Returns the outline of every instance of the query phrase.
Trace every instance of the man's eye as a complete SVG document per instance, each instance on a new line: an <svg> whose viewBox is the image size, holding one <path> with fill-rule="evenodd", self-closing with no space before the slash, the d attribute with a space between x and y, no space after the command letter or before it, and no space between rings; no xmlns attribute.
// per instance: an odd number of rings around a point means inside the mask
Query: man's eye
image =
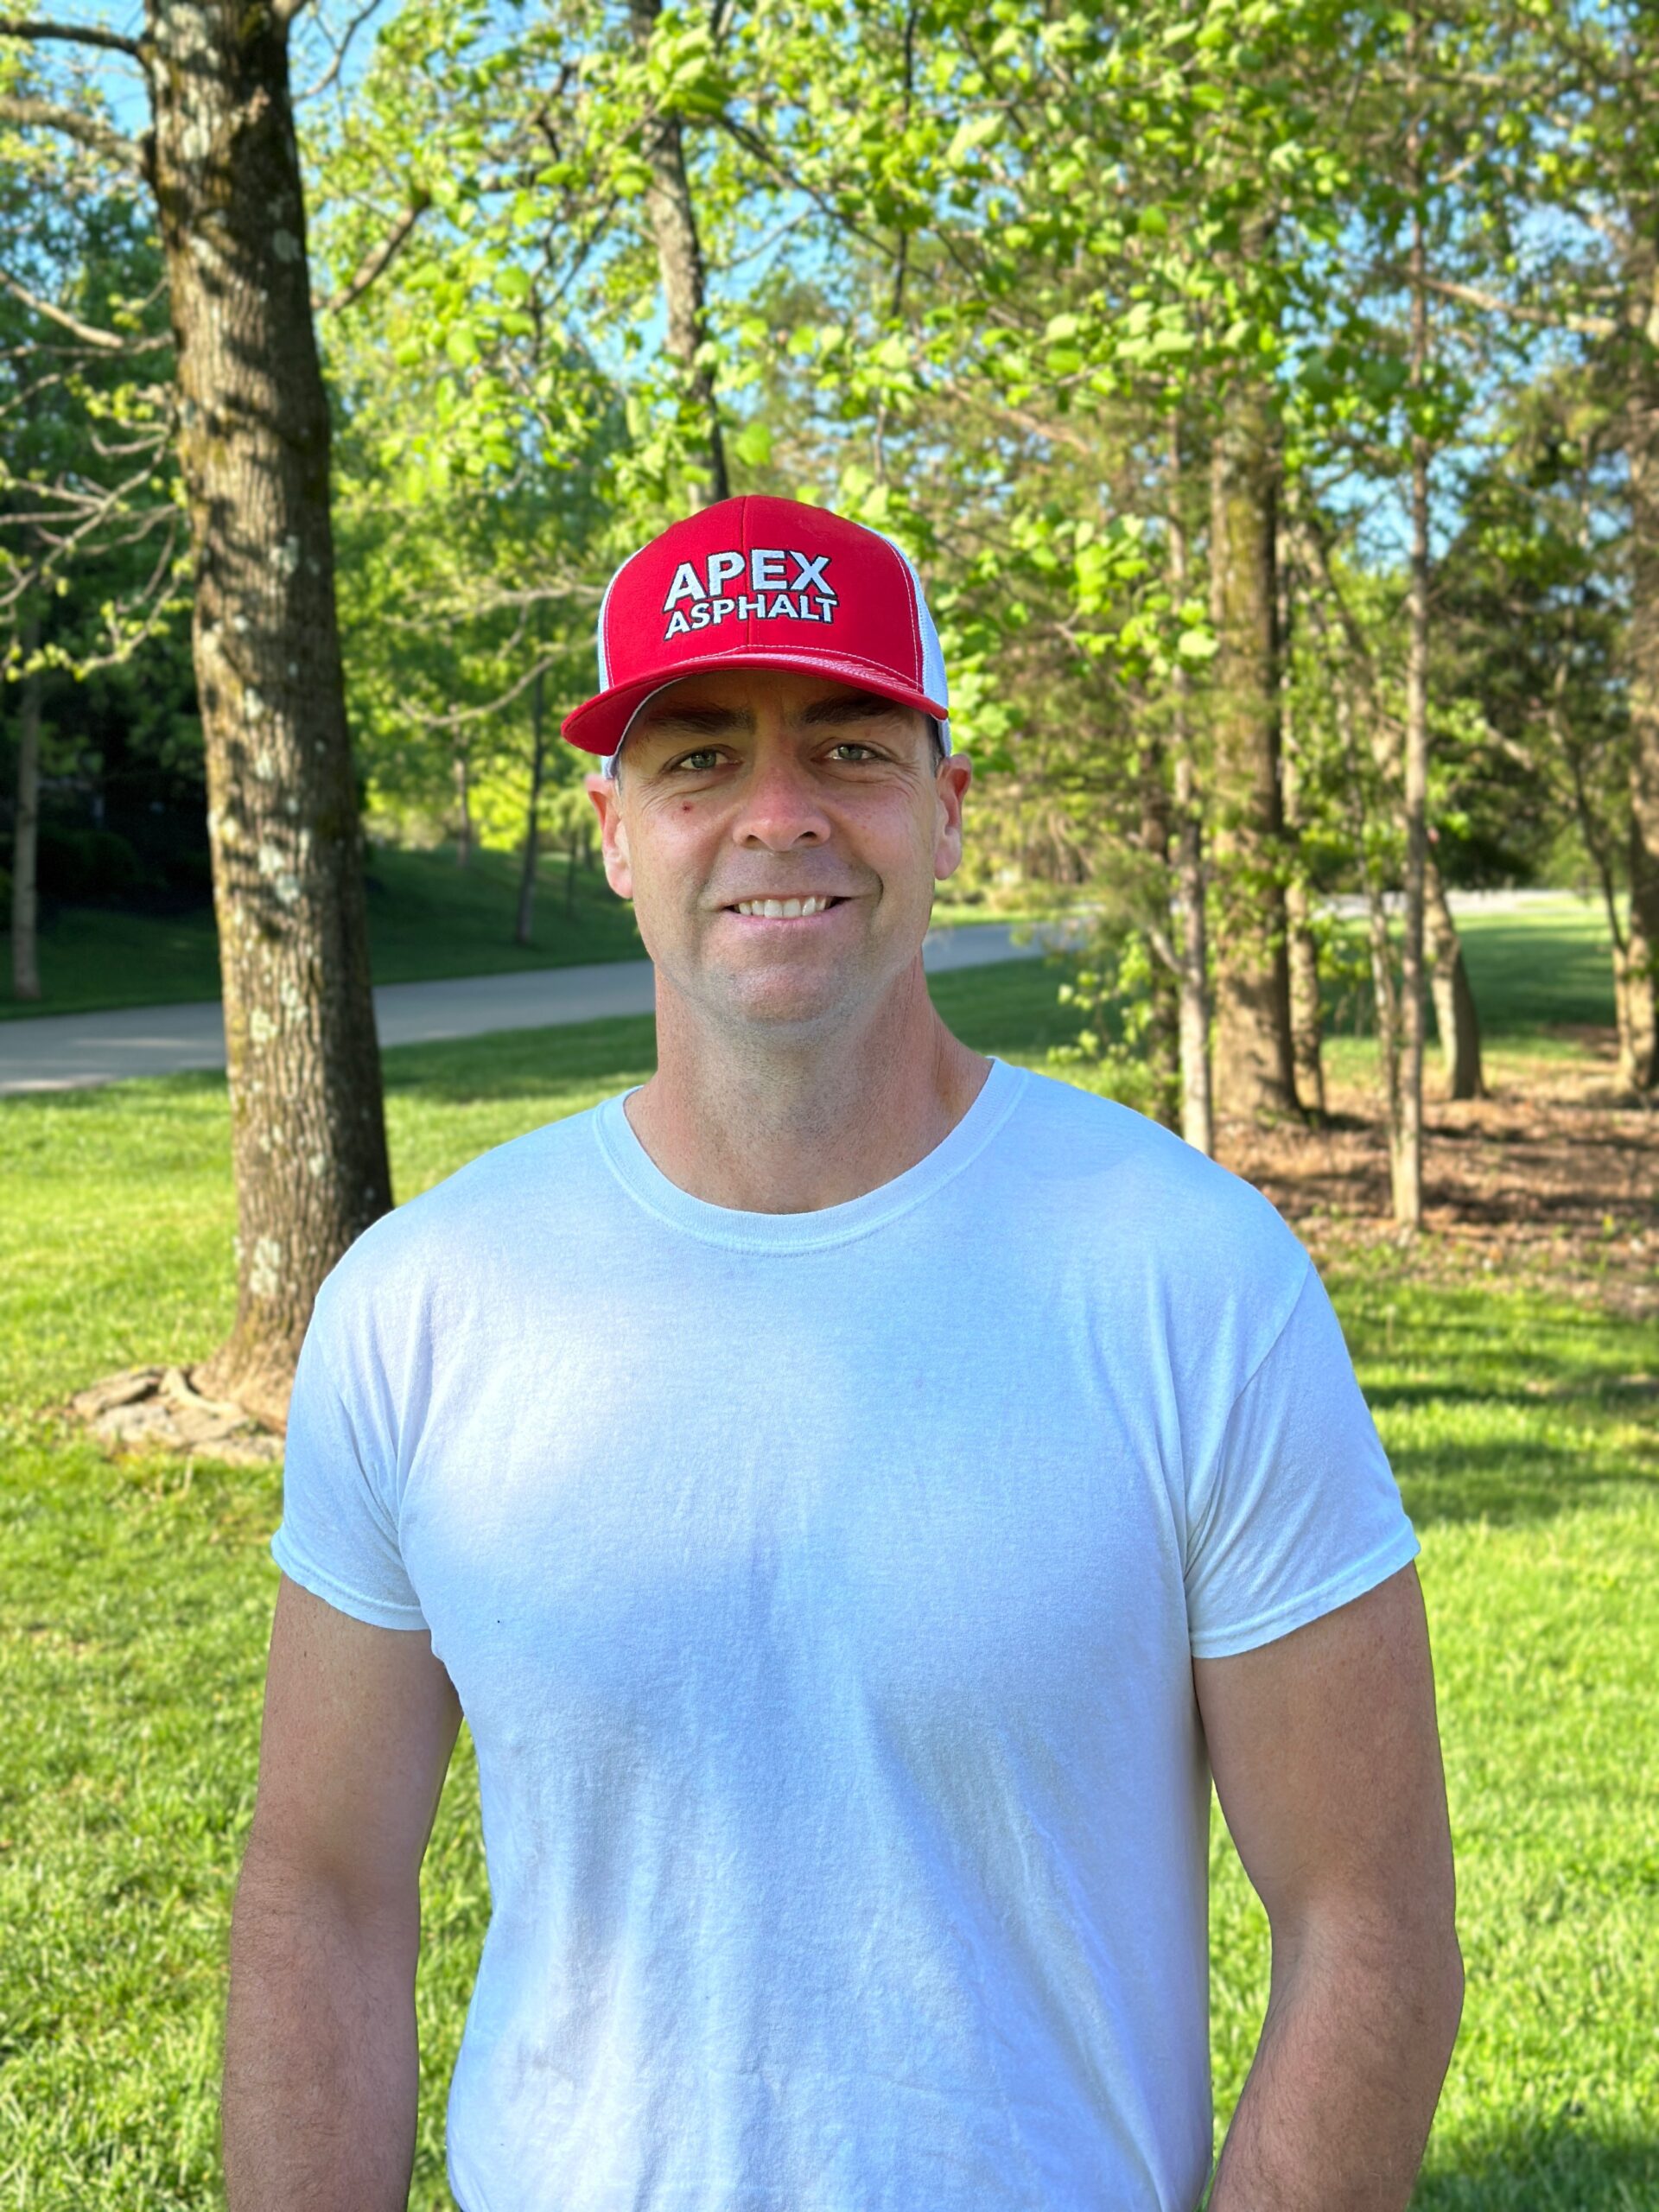
<svg viewBox="0 0 1659 2212"><path fill-rule="evenodd" d="M705 772L717 764L720 756L717 748L708 747L697 749L681 757L673 763L675 768L689 770L694 772Z"/></svg>
<svg viewBox="0 0 1659 2212"><path fill-rule="evenodd" d="M868 759L875 759L879 757L874 748L855 741L843 741L834 747L831 751L836 755L855 755Z"/></svg>

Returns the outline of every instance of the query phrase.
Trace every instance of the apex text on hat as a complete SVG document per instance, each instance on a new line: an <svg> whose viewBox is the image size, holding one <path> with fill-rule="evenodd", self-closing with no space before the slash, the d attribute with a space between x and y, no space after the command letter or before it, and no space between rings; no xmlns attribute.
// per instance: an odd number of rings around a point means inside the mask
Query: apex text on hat
<svg viewBox="0 0 1659 2212"><path fill-rule="evenodd" d="M810 556L794 549L755 547L747 553L734 549L711 552L702 575L696 562L683 560L677 569L661 611L670 616L664 639L713 626L734 615L740 619L791 619L819 622L832 621L838 600L826 574L830 555ZM729 596L722 588L747 574L749 592ZM794 575L786 576L786 563L794 563ZM691 601L689 611L679 603Z"/></svg>

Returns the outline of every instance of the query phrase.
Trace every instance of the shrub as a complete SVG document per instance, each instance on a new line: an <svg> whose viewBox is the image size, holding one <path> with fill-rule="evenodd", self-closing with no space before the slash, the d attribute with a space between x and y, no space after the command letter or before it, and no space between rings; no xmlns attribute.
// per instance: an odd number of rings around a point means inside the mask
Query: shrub
<svg viewBox="0 0 1659 2212"><path fill-rule="evenodd" d="M71 830L42 822L38 833L37 863L39 889L43 896L71 903L119 898L137 883L141 873L137 854L126 839L105 830Z"/></svg>

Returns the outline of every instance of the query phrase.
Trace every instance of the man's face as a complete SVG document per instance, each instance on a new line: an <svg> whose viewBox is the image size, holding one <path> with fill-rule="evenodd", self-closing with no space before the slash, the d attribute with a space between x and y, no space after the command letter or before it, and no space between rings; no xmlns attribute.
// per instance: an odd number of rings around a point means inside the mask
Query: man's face
<svg viewBox="0 0 1659 2212"><path fill-rule="evenodd" d="M643 939L661 975L682 996L718 1020L828 1027L876 1000L915 960L929 923L934 882L952 874L961 856L961 804L972 770L959 754L939 763L923 715L832 680L772 670L738 670L684 677L652 700L626 738L620 787L601 776L588 780L601 819L607 877L618 893L633 899ZM768 913L757 902L794 905L794 913Z"/></svg>

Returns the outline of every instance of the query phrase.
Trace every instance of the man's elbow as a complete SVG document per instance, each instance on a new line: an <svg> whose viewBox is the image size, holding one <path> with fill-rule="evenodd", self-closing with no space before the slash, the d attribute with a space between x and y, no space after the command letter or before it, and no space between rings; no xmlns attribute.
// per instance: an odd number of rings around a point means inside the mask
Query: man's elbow
<svg viewBox="0 0 1659 2212"><path fill-rule="evenodd" d="M1401 2007L1408 2012L1426 2048L1448 2062L1460 2027L1465 1991L1464 1961L1454 1922L1448 1914L1437 1916L1427 1925L1408 1923L1383 1973L1394 1985Z"/></svg>
<svg viewBox="0 0 1659 2212"><path fill-rule="evenodd" d="M1465 1988L1465 1966L1455 1924L1449 1925L1434 1954L1438 1970L1436 1983L1438 2003L1434 2017L1441 2031L1447 2057L1456 2042L1460 2025Z"/></svg>
<svg viewBox="0 0 1659 2212"><path fill-rule="evenodd" d="M1317 1981L1375 2018L1389 2018L1415 2042L1448 2061L1459 2030L1465 1994L1465 1967L1454 1919L1449 1906L1410 1907L1396 1898L1386 1908L1372 1898L1363 1907L1332 1907L1307 1916L1292 1936L1286 1962L1294 1982Z"/></svg>

